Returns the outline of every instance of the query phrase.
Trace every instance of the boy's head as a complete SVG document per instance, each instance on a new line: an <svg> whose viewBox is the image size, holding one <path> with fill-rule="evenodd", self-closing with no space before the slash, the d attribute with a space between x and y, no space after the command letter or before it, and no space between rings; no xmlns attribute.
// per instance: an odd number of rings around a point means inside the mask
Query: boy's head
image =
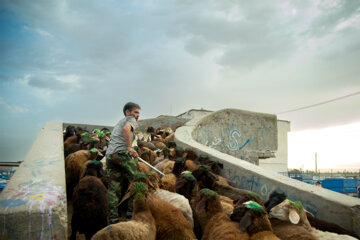
<svg viewBox="0 0 360 240"><path fill-rule="evenodd" d="M135 117L136 120L138 120L140 112L140 108L141 109L139 105L135 103L131 102L127 102L129 103L126 103L123 109L123 112L125 116L131 116Z"/></svg>

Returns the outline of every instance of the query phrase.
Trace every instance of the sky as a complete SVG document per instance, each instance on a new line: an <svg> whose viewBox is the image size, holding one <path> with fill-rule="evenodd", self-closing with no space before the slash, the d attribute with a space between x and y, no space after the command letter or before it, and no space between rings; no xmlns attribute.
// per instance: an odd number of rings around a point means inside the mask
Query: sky
<svg viewBox="0 0 360 240"><path fill-rule="evenodd" d="M122 116L122 107L128 100L141 104L141 119L150 118L160 115L177 115L193 108L202 108L215 111L225 108L233 108L275 114L327 101L360 92L360 2L355 0L333 1L306 0L280 1L214 1L167 0L159 1L115 1L81 0L75 1L21 0L0 0L0 132L1 136L0 145L1 161L18 161L23 159L45 123L51 121L108 125L114 125ZM336 127L340 128L339 153L349 145L348 134L360 131L358 127L348 131L348 126L357 126L360 122L360 93L347 98L306 109L277 115L279 119L291 121L291 135L289 139L289 164L298 163L299 148L293 147L302 134L311 132L310 138L315 138ZM359 158L355 153L345 156L354 162L360 162ZM355 141L359 142L360 138L356 135Z"/></svg>

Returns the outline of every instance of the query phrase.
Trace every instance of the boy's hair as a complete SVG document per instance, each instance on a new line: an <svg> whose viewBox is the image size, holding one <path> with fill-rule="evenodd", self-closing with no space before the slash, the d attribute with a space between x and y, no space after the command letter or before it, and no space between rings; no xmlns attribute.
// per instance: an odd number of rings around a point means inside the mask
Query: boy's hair
<svg viewBox="0 0 360 240"><path fill-rule="evenodd" d="M126 117L126 110L129 110L131 112L133 110L139 108L137 109L141 109L139 105L135 103L131 102L127 102L129 103L126 103L123 109L123 112Z"/></svg>

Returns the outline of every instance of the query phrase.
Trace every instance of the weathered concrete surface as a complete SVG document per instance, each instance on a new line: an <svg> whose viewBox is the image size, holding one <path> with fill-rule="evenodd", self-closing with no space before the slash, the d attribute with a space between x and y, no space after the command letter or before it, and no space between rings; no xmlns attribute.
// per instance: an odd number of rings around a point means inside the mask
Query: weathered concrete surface
<svg viewBox="0 0 360 240"><path fill-rule="evenodd" d="M63 148L63 123L48 122L41 131L31 149L20 166L3 191L0 196L0 239L67 239L67 219L65 181L65 174Z"/></svg>
<svg viewBox="0 0 360 240"><path fill-rule="evenodd" d="M338 224L346 229L354 231L360 236L360 199L351 197L322 188L316 187L278 174L272 171L269 171L252 164L216 150L210 147L199 143L192 138L192 132L197 130L194 128L200 125L193 121L193 126L189 125L178 128L175 134L175 140L178 145L184 147L191 147L199 154L204 153L218 160L224 164L224 168L220 174L235 183L237 187L250 190L259 194L266 200L270 193L275 190L286 193L289 199L294 200L300 200L306 209L314 214L318 218Z"/></svg>
<svg viewBox="0 0 360 240"><path fill-rule="evenodd" d="M177 128L184 125L184 124L189 120L180 118L169 116L163 116L165 117L161 117L146 119L140 120L138 121L139 129L137 130L140 130L144 132L147 128L149 126L151 126L155 128L155 129L161 127L159 128L164 128L171 127L174 132L176 128Z"/></svg>
<svg viewBox="0 0 360 240"><path fill-rule="evenodd" d="M278 140L278 148L275 154L276 158L273 158L259 159L259 166L265 169L274 171L278 173L283 173L281 174L287 173L288 165L288 133L290 130L290 122L281 120L277 120Z"/></svg>
<svg viewBox="0 0 360 240"><path fill-rule="evenodd" d="M208 115L201 119L197 124L192 134L193 138L200 143L222 152L247 161L258 165L258 159L273 157L274 153L277 149L278 140L277 139L277 117L275 115L245 111L237 109L224 109Z"/></svg>

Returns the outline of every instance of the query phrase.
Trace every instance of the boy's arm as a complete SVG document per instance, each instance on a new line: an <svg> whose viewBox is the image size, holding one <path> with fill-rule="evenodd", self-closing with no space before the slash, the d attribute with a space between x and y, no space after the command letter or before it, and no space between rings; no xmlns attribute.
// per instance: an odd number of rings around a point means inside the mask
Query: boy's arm
<svg viewBox="0 0 360 240"><path fill-rule="evenodd" d="M135 157L136 158L138 157L138 153L132 148L131 135L131 131L132 127L131 124L127 123L126 123L123 128L124 139L126 143L128 151L130 152L131 156Z"/></svg>

